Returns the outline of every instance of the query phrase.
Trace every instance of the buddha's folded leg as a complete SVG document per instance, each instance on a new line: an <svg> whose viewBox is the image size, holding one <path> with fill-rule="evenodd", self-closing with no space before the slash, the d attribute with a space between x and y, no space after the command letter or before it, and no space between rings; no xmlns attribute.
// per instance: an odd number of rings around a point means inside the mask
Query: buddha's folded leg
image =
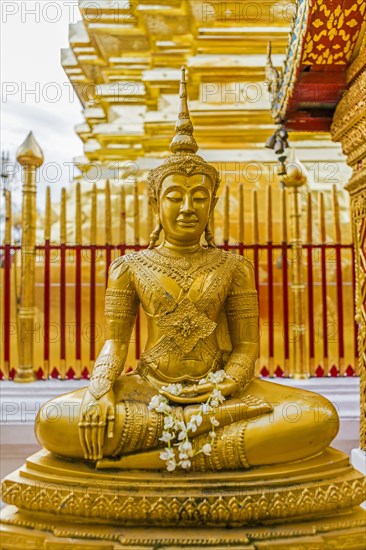
<svg viewBox="0 0 366 550"><path fill-rule="evenodd" d="M293 388L270 382L256 380L245 390L254 396L259 396L267 400L273 407L273 413L249 420L244 439L246 457L251 466L267 465L303 459L314 455L324 450L336 436L339 428L339 421L337 413L332 403L322 396L309 391Z"/></svg>
<svg viewBox="0 0 366 550"><path fill-rule="evenodd" d="M35 434L38 441L43 447L57 455L75 459L84 459L84 452L80 440L79 427L81 407L86 387L57 397L45 403L41 408L37 416L35 424ZM109 453L116 445L115 438L109 439L106 436L104 452Z"/></svg>
<svg viewBox="0 0 366 550"><path fill-rule="evenodd" d="M161 440L164 428L164 415L151 411L145 403L140 401L123 401L117 404L116 416L118 431L115 439L119 441L117 447L112 451L112 456L121 456L139 451L157 448L165 445ZM262 400L254 397L242 396L228 401L216 409L215 416L222 427L241 420L268 413L273 408ZM199 412L200 405L184 407L174 407L174 416L179 420L184 420L187 424L191 417ZM206 434L213 429L209 415L204 415L202 424L195 433L190 435L193 439L201 434Z"/></svg>
<svg viewBox="0 0 366 550"><path fill-rule="evenodd" d="M58 397L49 401L42 406L38 414L35 425L35 432L37 439L42 446L57 455L71 458L84 459L84 454L80 439L79 427L81 406L86 389L84 388ZM104 437L103 456L113 456L158 446L163 429L163 415L159 414L154 411L149 411L147 402L139 401L116 401L115 413L114 434L112 438ZM116 397L120 397L118 390ZM140 394L138 397L143 398Z"/></svg>
<svg viewBox="0 0 366 550"><path fill-rule="evenodd" d="M83 450L80 443L79 432L80 410L85 391L85 388L62 395L47 402L42 406L37 416L35 424L35 434L38 441L43 447L57 455L73 458L84 458Z"/></svg>
<svg viewBox="0 0 366 550"><path fill-rule="evenodd" d="M103 456L120 456L165 446L160 440L164 427L164 415L148 409L148 403L156 390L144 391L140 377L136 376L129 376L119 380L115 389L116 403L115 413L114 434L112 438L104 437ZM56 455L79 459L84 459L84 454L80 439L79 423L80 419L80 412L85 391L85 388L58 397L46 403L41 409L37 417L35 425L36 436L41 445ZM248 414L256 414L259 410L264 412L265 403L252 403L252 412L248 413L248 405L240 407L237 400L230 405L226 413L218 411L218 418L222 424L232 422L234 418L246 418ZM176 407L175 412L178 418L188 421L190 417L198 412L198 406L187 407L187 412L183 412L182 407ZM208 432L212 426L207 418L197 433Z"/></svg>
<svg viewBox="0 0 366 550"><path fill-rule="evenodd" d="M325 398L312 392L290 388L269 382L254 380L242 394L243 399L248 396L265 400L272 406L273 412L269 414L264 414L217 429L217 434L213 444L211 453L208 457L201 453L192 459L192 470L206 471L211 470L226 470L246 468L253 466L267 465L300 460L317 454L325 449L335 437L339 428L339 421L337 413L333 405ZM199 450L207 440L207 435L201 435L193 440L194 450Z"/></svg>

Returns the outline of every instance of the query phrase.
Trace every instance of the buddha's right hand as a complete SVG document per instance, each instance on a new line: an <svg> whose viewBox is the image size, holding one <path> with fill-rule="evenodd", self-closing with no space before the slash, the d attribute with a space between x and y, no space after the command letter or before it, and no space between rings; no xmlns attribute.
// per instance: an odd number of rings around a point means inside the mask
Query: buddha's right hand
<svg viewBox="0 0 366 550"><path fill-rule="evenodd" d="M99 460L103 458L103 451L104 439L106 431L109 438L112 438L114 434L115 410L115 398L113 389L111 389L98 399L94 398L87 388L85 392L81 407L79 427L79 435L84 454L84 458L88 460Z"/></svg>

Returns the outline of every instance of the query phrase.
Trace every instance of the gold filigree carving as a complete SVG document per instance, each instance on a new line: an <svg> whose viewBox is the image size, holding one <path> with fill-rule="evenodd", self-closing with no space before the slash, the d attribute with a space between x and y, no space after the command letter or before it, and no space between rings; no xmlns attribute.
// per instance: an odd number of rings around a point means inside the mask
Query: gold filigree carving
<svg viewBox="0 0 366 550"><path fill-rule="evenodd" d="M365 518L361 516L360 511L345 515L339 514L337 519L315 519L307 525L302 522L297 522L282 528L270 529L264 525L260 527L252 527L249 534L243 532L243 529L222 529L213 533L211 528L201 529L199 534L192 530L175 528L174 534L165 532L149 532L148 536L140 532L131 532L125 527L119 529L114 526L104 528L102 532L91 532L90 524L84 523L74 527L61 523L55 519L47 523L43 523L23 514L9 514L1 521L9 527L2 534L2 540L5 545L9 543L16 550L22 550L27 547L34 549L36 544L41 548L52 545L55 536L60 544L68 544L68 539L72 539L72 550L85 550L85 542L88 542L88 548L100 549L101 541L106 541L116 543L120 549L163 547L227 548L245 547L251 548L255 542L274 541L285 543L289 549L303 549L306 545L316 545L317 550L327 550L330 540L334 549L344 548L349 550L351 541L355 548L363 543L363 530L365 526ZM200 506L200 512L203 517L210 517L210 505L206 498ZM19 527L33 530L21 536L16 532ZM179 504L174 500L171 508L179 508ZM31 542L28 535L32 537Z"/></svg>
<svg viewBox="0 0 366 550"><path fill-rule="evenodd" d="M172 312L167 314L160 319L157 324L169 338L172 338L178 347L185 353L189 353L196 345L199 340L206 338L214 331L217 325L214 321L210 320L207 315L200 311L189 299L185 298L179 303L177 308Z"/></svg>
<svg viewBox="0 0 366 550"><path fill-rule="evenodd" d="M336 113L331 129L332 135L334 140L339 141L341 136L355 125L361 118L365 116L366 106L366 69L354 82L349 90L347 90L340 101L337 106Z"/></svg>
<svg viewBox="0 0 366 550"><path fill-rule="evenodd" d="M230 293L225 303L226 308L226 312L229 320L234 321L234 320L255 317L259 316L258 300L257 291L254 290L244 291L245 292Z"/></svg>
<svg viewBox="0 0 366 550"><path fill-rule="evenodd" d="M198 155L185 153L186 159L182 159L179 154L172 155L166 159L162 165L155 169L150 171L148 178L150 193L152 196L156 197L162 182L168 175L175 174L181 174L185 176L190 176L196 173L206 175L214 182L214 192L216 192L219 186L219 174L215 168L206 163L203 158Z"/></svg>
<svg viewBox="0 0 366 550"><path fill-rule="evenodd" d="M246 387L252 379L254 375L255 362L254 362L252 357L246 354L237 353L233 353L230 357L229 361L225 368L225 371L228 376L237 383L240 389L242 389Z"/></svg>
<svg viewBox="0 0 366 550"><path fill-rule="evenodd" d="M8 503L33 512L53 513L61 517L73 516L77 508L79 519L96 517L100 520L112 520L124 524L135 521L142 525L183 525L240 525L257 524L264 519L289 518L289 507L287 503L292 502L290 514L293 517L349 507L365 498L366 483L360 474L359 478L352 481L341 480L337 481L320 481L316 484L302 483L294 488L277 485L275 493L272 488L251 490L245 485L238 495L220 494L219 487L216 493L211 490L208 498L202 495L177 497L156 495L148 497L138 493L127 496L112 495L106 490L101 496L100 491L87 491L82 487L57 488L47 483L34 485L6 480L3 484L3 499ZM200 506L204 501L208 502L210 514L202 513ZM154 512L158 504L160 511L158 517ZM192 508L192 514L186 514L187 508Z"/></svg>
<svg viewBox="0 0 366 550"><path fill-rule="evenodd" d="M216 269L220 265L227 260L220 250L211 249L203 250L201 258L183 258L170 255L161 249L144 250L141 254L141 260L149 267L165 274L174 280L187 292L197 276L206 274Z"/></svg>
<svg viewBox="0 0 366 550"><path fill-rule="evenodd" d="M95 399L98 399L110 390L114 383L116 381L122 370L123 362L119 356L108 354L104 354L96 360L91 380L88 389Z"/></svg>
<svg viewBox="0 0 366 550"><path fill-rule="evenodd" d="M134 320L138 310L139 301L136 292L132 290L109 289L106 290L105 299L105 317L108 319L120 319L132 316Z"/></svg>

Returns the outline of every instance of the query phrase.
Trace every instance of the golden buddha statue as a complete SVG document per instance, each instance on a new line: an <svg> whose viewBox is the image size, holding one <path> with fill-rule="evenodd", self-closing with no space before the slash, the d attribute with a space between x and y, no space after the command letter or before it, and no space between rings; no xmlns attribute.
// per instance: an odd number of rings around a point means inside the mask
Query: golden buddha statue
<svg viewBox="0 0 366 550"><path fill-rule="evenodd" d="M364 549L366 521L364 511L357 507L366 497L365 477L350 466L348 456L327 446L338 431L338 417L331 403L317 394L254 379L254 366L258 351L258 305L251 263L246 258L215 248L209 220L215 204L219 180L218 173L199 156L188 111L184 70L180 89L181 107L169 158L150 174L150 189L157 220L148 250L127 254L111 263L105 301L105 312L108 334L87 388L56 398L43 406L36 421L36 437L45 448L28 458L25 465L4 479L2 498L9 505L2 511L1 534L4 550L21 550L25 548L119 549L144 548L263 548L346 548L350 550ZM148 320L148 338L135 372L127 372L125 366L128 344L140 303ZM165 237L157 247L162 229Z"/></svg>
<svg viewBox="0 0 366 550"><path fill-rule="evenodd" d="M151 197L157 220L148 249L122 256L111 264L105 300L105 312L108 336L98 358L88 387L53 400L60 417L56 423L40 411L36 427L37 438L44 447L58 456L97 462L98 467L108 464L123 469L183 469L195 471L233 470L300 460L318 454L326 448L338 431L338 417L332 403L317 394L254 379L254 367L258 352L258 304L252 265L245 257L216 249L208 220L216 204L219 179L217 171L198 156L187 104L185 74L183 68L180 89L180 110L175 136L170 147L173 154L159 167L151 171L149 178ZM147 318L148 334L146 346L135 371L126 374L124 367L129 341L140 303ZM156 247L162 229L164 233L163 243ZM202 246L203 234L207 244Z"/></svg>

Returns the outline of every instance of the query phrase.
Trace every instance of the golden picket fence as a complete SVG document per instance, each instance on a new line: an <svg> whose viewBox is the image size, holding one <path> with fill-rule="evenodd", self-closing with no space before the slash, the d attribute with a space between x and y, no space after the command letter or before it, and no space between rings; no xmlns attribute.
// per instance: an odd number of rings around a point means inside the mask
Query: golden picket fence
<svg viewBox="0 0 366 550"><path fill-rule="evenodd" d="M247 256L254 264L260 307L260 353L256 371L264 376L357 376L357 327L354 322L354 297L353 246L349 233L343 241L336 187L328 194L305 191L296 197L286 189L275 189L269 184L266 189L252 190L241 184L235 188L224 187L212 221L217 244L224 249ZM51 200L50 187L46 191L44 216L39 216L37 234L41 241L35 244L35 296L32 322L33 368L36 377L70 379L90 376L94 361L104 341L103 300L109 264L116 256L146 247L154 218L145 188L136 182L129 186L117 188L108 182L103 190L94 186L86 194L77 182L72 189L62 189L60 198ZM28 273L21 273L22 244L12 241L13 232L10 191L6 191L6 223L0 251L0 315L1 331L0 376L5 379L13 379L19 368L19 351L29 340L19 319L22 287ZM297 295L293 292L295 271L303 282L301 312L304 316L302 368L294 362L299 332L295 317ZM146 327L143 314L139 313L128 356L129 365L134 368L146 338ZM291 232L290 221L294 216L296 199L303 208L297 214L301 232L301 243Z"/></svg>

